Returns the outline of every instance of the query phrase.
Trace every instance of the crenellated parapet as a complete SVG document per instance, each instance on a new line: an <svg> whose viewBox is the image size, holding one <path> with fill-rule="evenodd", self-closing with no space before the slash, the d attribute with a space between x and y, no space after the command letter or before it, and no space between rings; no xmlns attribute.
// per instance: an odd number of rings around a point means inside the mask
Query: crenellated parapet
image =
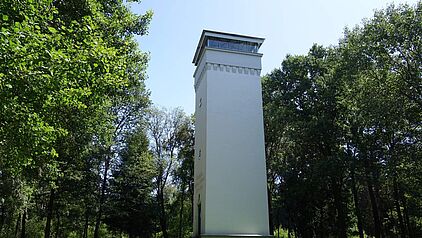
<svg viewBox="0 0 422 238"><path fill-rule="evenodd" d="M243 74L248 75L253 75L251 76L258 75L259 77L261 70L262 69L257 69L253 68L238 66L234 65L230 65L213 63L206 63L206 69L209 70L224 72L231 73Z"/></svg>
<svg viewBox="0 0 422 238"><path fill-rule="evenodd" d="M235 74L240 74L252 76L257 76L259 77L261 73L261 69L259 68L254 68L246 67L235 65L222 64L214 63L205 63L204 66L199 73L199 77L197 77L195 83L194 82L195 91L196 91L203 78L205 71L217 71L222 73Z"/></svg>

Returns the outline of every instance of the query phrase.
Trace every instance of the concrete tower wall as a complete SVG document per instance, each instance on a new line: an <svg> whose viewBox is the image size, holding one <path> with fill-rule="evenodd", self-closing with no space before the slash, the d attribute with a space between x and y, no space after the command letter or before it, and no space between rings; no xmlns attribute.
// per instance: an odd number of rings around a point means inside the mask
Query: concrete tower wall
<svg viewBox="0 0 422 238"><path fill-rule="evenodd" d="M240 52L210 48L205 48L197 65L197 69L194 75L196 95L195 174L194 223L194 236L199 234L198 226L201 225L201 236L207 236L244 235L269 236L266 177L262 101L260 78L261 62L261 54ZM201 222L197 221L201 215Z"/></svg>
<svg viewBox="0 0 422 238"><path fill-rule="evenodd" d="M193 230L194 234L198 234L198 225L201 225L201 230L203 234L205 224L203 214L201 217L201 222L199 223L198 211L198 207L201 206L201 214L206 213L206 208L204 205L206 201L206 185L205 181L206 173L206 156L207 152L206 141L206 136L207 112L206 108L207 98L207 85L206 74L202 74L197 76L196 93L195 106L196 104L195 117L195 151L194 174L194 181L195 179L194 188L194 212L193 221L194 225Z"/></svg>

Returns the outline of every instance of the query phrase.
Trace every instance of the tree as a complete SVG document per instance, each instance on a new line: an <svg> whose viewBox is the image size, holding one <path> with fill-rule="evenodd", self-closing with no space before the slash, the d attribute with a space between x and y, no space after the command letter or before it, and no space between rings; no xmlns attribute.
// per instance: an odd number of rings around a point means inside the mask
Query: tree
<svg viewBox="0 0 422 238"><path fill-rule="evenodd" d="M150 146L155 162L156 175L155 179L155 191L159 214L159 218L161 231L164 238L168 238L169 216L169 206L172 187L169 179L174 171L176 164L176 160L180 151L180 146L184 145L178 141L178 137L188 122L188 119L182 110L178 108L171 110L153 108L149 116L147 125L148 135L150 142Z"/></svg>
<svg viewBox="0 0 422 238"><path fill-rule="evenodd" d="M173 220L178 221L175 227L178 227L173 232L180 238L190 236L192 231L192 225L193 221L192 217L193 211L194 185L194 122L193 118L187 118L177 133L176 140L179 148L176 163L176 167L173 172L173 182L178 188L175 204L175 208L179 207L179 211L173 211L174 215ZM184 201L188 199L189 204Z"/></svg>
<svg viewBox="0 0 422 238"><path fill-rule="evenodd" d="M413 226L404 214L406 202L402 195L406 193L402 185L407 179L400 176L404 164L418 170L418 166L414 166L414 160L410 154L418 153L416 148L420 140L420 102L415 95L420 95L421 60L420 55L422 48L417 36L421 30L420 26L421 17L420 13L421 3L419 2L414 8L405 5L397 7L393 5L384 10L376 12L374 18L364 22L363 27L358 27L352 30L347 30L345 38L341 43L339 50L342 55L341 68L344 85L348 90L344 90L344 104L347 109L346 124L349 128L349 154L354 154L354 160L360 162L367 176L366 181L371 205L374 230L369 232L377 237L390 236L395 233L391 230L396 227L401 237L413 236L408 228ZM393 191L384 195L378 195L382 189ZM394 210L396 215L388 215L388 209ZM388 218L393 222L383 223Z"/></svg>
<svg viewBox="0 0 422 238"><path fill-rule="evenodd" d="M0 149L2 153L0 163L0 172L6 184L6 176L11 177L14 183L23 184L21 191L4 195L6 206L17 210L5 211L6 234L10 234L13 221L18 215L32 222L31 214L45 218L44 237L51 237L54 215L56 219L56 237L60 231L62 213L58 209L67 207L75 194L69 191L72 187L87 183L86 189L92 189L93 173L95 164L101 167L97 172L107 172L103 162L108 148L114 148L116 127L123 126L114 122L124 114L133 121L135 117L142 117L143 110L148 104L148 93L144 86L146 64L148 55L139 51L133 35L145 35L152 13L134 15L122 1L103 1L89 0L55 1L49 0L29 1L4 1L0 2L1 22L0 45L0 100L2 107L0 114ZM122 113L122 108L140 111L137 115ZM89 212L85 212L87 206L76 215L86 217L87 228ZM93 200L88 195L96 190L90 190L85 200L91 204ZM7 197L20 195L20 200L12 200ZM35 213L25 211L38 208ZM100 211L97 216L99 221L102 217ZM125 120L125 128L131 127ZM18 227L25 228L23 221ZM36 207L27 207L35 203ZM42 202L46 206L37 206ZM97 207L94 203L88 207ZM35 197L42 199L36 202Z"/></svg>
<svg viewBox="0 0 422 238"><path fill-rule="evenodd" d="M325 236L332 234L341 237L347 237L347 213L344 186L346 176L338 147L340 142L339 129L336 124L338 115L335 97L337 85L330 70L336 55L330 50L314 45L307 56L288 56L282 64L282 69L274 71L263 79L264 113L266 131L268 167L272 190L272 197L277 201L294 207L274 206L291 214L287 221L283 221L284 225L294 230L302 236ZM332 229L324 230L325 223L331 223L335 224ZM276 214L272 215L278 226L281 222ZM293 222L298 223L296 228L287 225Z"/></svg>
<svg viewBox="0 0 422 238"><path fill-rule="evenodd" d="M155 231L156 211L153 196L153 179L155 175L153 159L148 150L148 142L144 130L140 128L128 137L126 146L121 153L121 161L113 174L110 184L110 191L108 196L105 221L113 228L119 230L124 231L131 237L151 237Z"/></svg>
<svg viewBox="0 0 422 238"><path fill-rule="evenodd" d="M264 115L266 135L266 149L269 183L272 201L274 225L285 227L300 237L325 237L329 236L344 237L355 232L352 228L356 223L357 233L361 238L366 234L377 237L414 237L422 230L419 223L420 213L410 211L409 207L420 211L420 189L414 186L416 181L420 181L420 167L415 161L420 152L420 129L421 47L419 36L421 29L421 2L412 7L404 5L398 7L392 6L375 13L374 17L364 21L363 25L351 30L346 29L345 36L337 46L328 48L313 46L306 56L287 56L281 67L263 78Z"/></svg>

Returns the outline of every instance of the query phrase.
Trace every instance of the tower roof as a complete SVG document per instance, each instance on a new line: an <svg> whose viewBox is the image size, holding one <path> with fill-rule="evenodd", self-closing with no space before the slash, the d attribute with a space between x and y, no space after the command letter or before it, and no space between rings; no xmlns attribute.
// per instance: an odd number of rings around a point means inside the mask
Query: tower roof
<svg viewBox="0 0 422 238"><path fill-rule="evenodd" d="M193 59L193 64L197 65L205 48L216 48L225 50L252 53L256 53L264 41L266 39L262 38L229 33L207 30L203 30Z"/></svg>

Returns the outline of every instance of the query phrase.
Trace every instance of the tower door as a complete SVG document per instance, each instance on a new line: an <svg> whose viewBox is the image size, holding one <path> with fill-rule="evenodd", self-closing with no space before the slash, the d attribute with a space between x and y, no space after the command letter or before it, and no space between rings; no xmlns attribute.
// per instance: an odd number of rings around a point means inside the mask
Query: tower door
<svg viewBox="0 0 422 238"><path fill-rule="evenodd" d="M199 202L198 206L198 210L197 208L198 212L198 238L201 234L202 232L201 228L202 230L201 225L201 205Z"/></svg>

